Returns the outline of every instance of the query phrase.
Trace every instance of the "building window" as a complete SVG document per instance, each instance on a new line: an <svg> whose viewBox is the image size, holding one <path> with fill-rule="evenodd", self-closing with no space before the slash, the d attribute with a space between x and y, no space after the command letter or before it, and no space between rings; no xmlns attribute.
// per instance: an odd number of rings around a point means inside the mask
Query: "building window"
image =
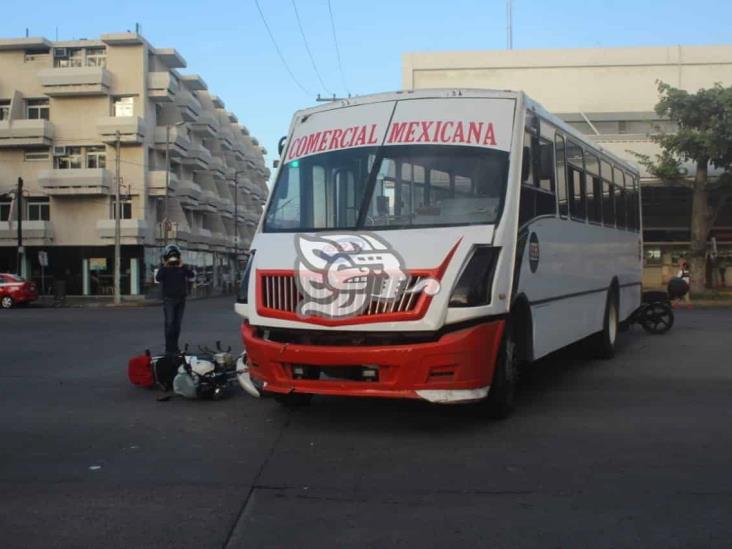
<svg viewBox="0 0 732 549"><path fill-rule="evenodd" d="M106 67L106 48L102 47L90 47L88 48L54 48L54 67L60 68L90 66L91 67Z"/></svg>
<svg viewBox="0 0 732 549"><path fill-rule="evenodd" d="M50 221L50 212L49 197L31 197L26 199L26 205L27 219L30 221Z"/></svg>
<svg viewBox="0 0 732 549"><path fill-rule="evenodd" d="M12 203L12 201L5 198L0 199L0 221L9 221Z"/></svg>
<svg viewBox="0 0 732 549"><path fill-rule="evenodd" d="M134 115L134 97L129 96L127 97L118 97L113 100L114 112L114 117L130 117Z"/></svg>
<svg viewBox="0 0 732 549"><path fill-rule="evenodd" d="M27 119L40 119L49 120L49 99L27 99Z"/></svg>
<svg viewBox="0 0 732 549"><path fill-rule="evenodd" d="M78 169L82 168L82 152L81 147L66 146L65 149L65 154L56 156L54 158L54 165L56 169Z"/></svg>
<svg viewBox="0 0 732 549"><path fill-rule="evenodd" d="M106 67L106 48L102 47L98 47L94 48L86 48L86 66L93 67Z"/></svg>
<svg viewBox="0 0 732 549"><path fill-rule="evenodd" d="M32 150L34 151L24 151L24 161L40 161L49 159L49 150L42 150L38 151Z"/></svg>
<svg viewBox="0 0 732 549"><path fill-rule="evenodd" d="M120 219L132 219L132 203L130 199L123 199L120 202L121 211L120 209ZM116 201L113 197L110 203L110 219L116 219L115 213Z"/></svg>
<svg viewBox="0 0 732 549"><path fill-rule="evenodd" d="M662 257L660 248L649 248L645 250L645 266L662 265Z"/></svg>
<svg viewBox="0 0 732 549"><path fill-rule="evenodd" d="M86 147L86 168L106 168L106 152L104 146L99 146L97 147Z"/></svg>
<svg viewBox="0 0 732 549"><path fill-rule="evenodd" d="M0 99L0 121L9 120L10 110L10 99Z"/></svg>

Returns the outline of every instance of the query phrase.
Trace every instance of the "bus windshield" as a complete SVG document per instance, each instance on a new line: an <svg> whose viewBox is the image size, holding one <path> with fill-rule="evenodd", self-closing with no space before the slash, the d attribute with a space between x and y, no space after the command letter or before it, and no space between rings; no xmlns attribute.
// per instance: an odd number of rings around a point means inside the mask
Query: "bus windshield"
<svg viewBox="0 0 732 549"><path fill-rule="evenodd" d="M285 232L348 229L396 229L497 223L502 210L508 174L508 152L471 146L437 145L399 145L382 147L364 147L312 155L284 165L280 171L266 215L263 227L264 232Z"/></svg>

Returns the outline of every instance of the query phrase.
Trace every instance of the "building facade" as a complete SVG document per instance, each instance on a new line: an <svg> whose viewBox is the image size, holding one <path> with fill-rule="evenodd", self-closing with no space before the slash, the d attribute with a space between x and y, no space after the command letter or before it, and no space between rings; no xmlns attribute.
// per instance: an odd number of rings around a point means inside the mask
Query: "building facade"
<svg viewBox="0 0 732 549"><path fill-rule="evenodd" d="M113 282L116 193L119 184L122 252L122 294L142 295L154 288L152 276L166 242L179 244L184 252L184 261L196 269L198 286L216 291L232 287L239 262L244 259L268 192L266 182L270 175L264 161L265 150L199 76L179 73L187 65L177 50L155 48L137 33L103 34L100 39L56 42L41 38L0 39L0 271L20 272L24 277L42 282L49 289L56 280L64 280L68 294L107 295L113 292ZM22 214L22 254L18 255L18 213ZM17 201L18 177L23 181L22 201ZM45 252L48 260L42 270L40 252Z"/></svg>
<svg viewBox="0 0 732 549"><path fill-rule="evenodd" d="M403 88L408 89L437 88L485 88L522 90L606 149L633 162L638 162L633 152L654 156L660 149L648 136L660 130L673 131L673 126L653 111L658 99L657 80L691 92L710 87L719 82L727 86L732 85L732 46L671 46L664 47L562 49L550 50L507 50L464 52L408 53L403 56ZM677 272L679 260L687 250L690 236L691 190L683 184L671 185L659 181L641 168L645 259L644 284L650 287L663 285ZM718 254L732 259L732 204L728 203L716 222L710 249L716 246ZM709 268L708 281L712 286L714 269ZM694 165L687 165L689 177L694 176ZM732 269L728 270L727 279L732 279Z"/></svg>

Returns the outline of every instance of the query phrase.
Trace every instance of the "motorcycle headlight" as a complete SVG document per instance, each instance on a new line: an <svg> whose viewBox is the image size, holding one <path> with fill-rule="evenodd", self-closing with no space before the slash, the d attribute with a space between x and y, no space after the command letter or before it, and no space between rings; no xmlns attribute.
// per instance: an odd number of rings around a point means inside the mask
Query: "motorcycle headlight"
<svg viewBox="0 0 732 549"><path fill-rule="evenodd" d="M237 296L237 303L244 304L248 304L248 289L250 277L251 272L255 254L255 250L251 250L249 256L248 260L243 273Z"/></svg>
<svg viewBox="0 0 732 549"><path fill-rule="evenodd" d="M480 245L474 247L452 292L448 307L471 307L487 305L491 302L493 276L500 248Z"/></svg>

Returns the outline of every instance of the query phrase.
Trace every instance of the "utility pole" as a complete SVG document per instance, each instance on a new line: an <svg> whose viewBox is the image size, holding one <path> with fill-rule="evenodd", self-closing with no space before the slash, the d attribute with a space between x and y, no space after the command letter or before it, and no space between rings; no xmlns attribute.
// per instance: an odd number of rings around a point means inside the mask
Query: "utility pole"
<svg viewBox="0 0 732 549"><path fill-rule="evenodd" d="M116 131L116 151L115 174L116 185L115 194L115 223L114 246L114 303L118 306L121 302L121 222L121 190L120 167L120 130Z"/></svg>
<svg viewBox="0 0 732 549"><path fill-rule="evenodd" d="M507 46L509 50L513 49L512 26L512 0L507 0Z"/></svg>
<svg viewBox="0 0 732 549"><path fill-rule="evenodd" d="M23 179L18 176L16 198L17 214L17 272L18 276L22 276L22 263L24 254L22 232L23 208Z"/></svg>
<svg viewBox="0 0 732 549"><path fill-rule="evenodd" d="M234 227L235 231L234 240L235 269L235 282L238 289L239 270L238 247L239 236L238 227L238 176L240 172L235 172L234 183L235 192L234 201L235 208L234 221Z"/></svg>
<svg viewBox="0 0 732 549"><path fill-rule="evenodd" d="M163 228L163 234L164 246L167 246L168 242L168 226L169 224L168 219L169 211L168 213L169 203L169 183L170 161L170 125L166 125L165 163L165 190L164 205Z"/></svg>

